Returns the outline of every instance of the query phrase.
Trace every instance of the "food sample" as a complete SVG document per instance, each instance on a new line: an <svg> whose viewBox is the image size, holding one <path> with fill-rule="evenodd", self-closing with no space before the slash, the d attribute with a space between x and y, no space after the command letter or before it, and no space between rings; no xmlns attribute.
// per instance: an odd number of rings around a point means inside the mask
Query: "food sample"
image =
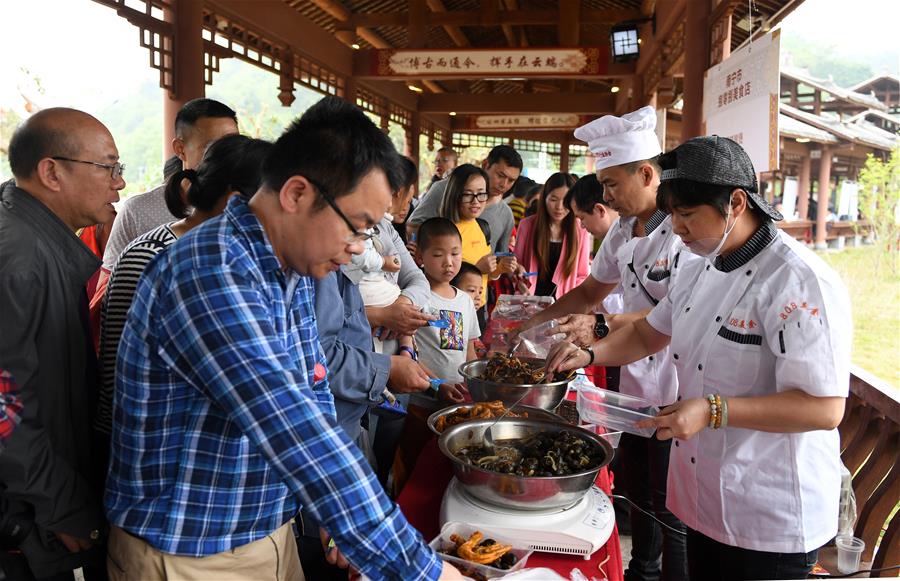
<svg viewBox="0 0 900 581"><path fill-rule="evenodd" d="M451 540L455 546L444 553L474 563L488 566L503 570L508 570L516 564L516 557L511 551L513 546L499 543L492 539L484 539L481 531L475 531L468 539L456 534L451 535Z"/></svg>
<svg viewBox="0 0 900 581"><path fill-rule="evenodd" d="M585 438L567 431L544 431L519 439L497 440L493 449L488 449L481 445L464 446L455 452L455 456L466 463L488 471L527 477L546 477L563 476L588 471L600 466L605 458L601 448Z"/></svg>
<svg viewBox="0 0 900 581"><path fill-rule="evenodd" d="M497 352L492 355L485 368L482 379L498 383L522 385L545 383L547 379L543 361L531 361ZM555 374L553 380L560 381L568 378L568 374Z"/></svg>
<svg viewBox="0 0 900 581"><path fill-rule="evenodd" d="M495 401L475 403L474 405L460 408L449 414L440 417L436 420L434 428L437 432L441 433L447 428L464 422L473 420L497 418L503 415L507 409L499 399ZM519 418L528 417L527 412L511 412L506 415L507 418Z"/></svg>

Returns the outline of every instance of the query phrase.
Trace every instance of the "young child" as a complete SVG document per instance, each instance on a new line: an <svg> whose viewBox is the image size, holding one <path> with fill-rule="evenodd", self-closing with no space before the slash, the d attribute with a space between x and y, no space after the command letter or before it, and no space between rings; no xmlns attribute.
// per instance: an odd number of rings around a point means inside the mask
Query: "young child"
<svg viewBox="0 0 900 581"><path fill-rule="evenodd" d="M479 326L483 333L488 328L485 319L485 311L483 308L485 302L484 298L482 282L482 273L476 266L468 262L463 261L459 272L455 278L451 281L453 286L468 294L472 299L475 305ZM487 350L482 338L480 336L475 343L476 356L480 358L486 356Z"/></svg>
<svg viewBox="0 0 900 581"><path fill-rule="evenodd" d="M468 294L472 299L475 305L476 310L481 308L484 303L482 280L482 273L476 266L468 262L462 261L461 265L458 273L451 282L454 287Z"/></svg>
<svg viewBox="0 0 900 581"><path fill-rule="evenodd" d="M475 343L481 333L476 313L475 303L470 295L453 286L451 282L460 273L462 257L462 239L456 226L447 218L432 218L423 223L418 232L416 260L422 266L431 288L430 306L433 313L449 323L444 328L428 326L419 329L415 336L421 362L440 378L449 381L441 385L439 395L443 400L455 403L463 402L467 393L458 370L462 363L476 358ZM480 271L477 275L476 286L482 289ZM420 405L426 404L423 398L413 398ZM475 282L476 276L470 276Z"/></svg>
<svg viewBox="0 0 900 581"><path fill-rule="evenodd" d="M365 306L383 307L391 305L402 292L397 284L385 279L384 272L398 272L401 267L399 257L395 255L389 256L383 255L384 247L374 228L366 229L366 234L377 234L366 241L364 252L351 256L351 264L347 267L346 272L351 279L357 282Z"/></svg>

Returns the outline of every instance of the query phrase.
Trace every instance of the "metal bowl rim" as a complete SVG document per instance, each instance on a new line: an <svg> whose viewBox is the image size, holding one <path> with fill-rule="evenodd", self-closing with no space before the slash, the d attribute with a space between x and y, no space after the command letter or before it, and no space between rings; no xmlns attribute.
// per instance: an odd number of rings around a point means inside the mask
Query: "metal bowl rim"
<svg viewBox="0 0 900 581"><path fill-rule="evenodd" d="M478 363L485 363L490 360L482 358L466 362L460 365L458 370L465 380L474 379L490 385L511 388L553 387L557 387L563 385L567 385L575 379L574 371L569 378L547 383L523 384L504 383L486 379L481 376L474 375L467 370ZM532 361L545 361L540 359L529 359Z"/></svg>
<svg viewBox="0 0 900 581"><path fill-rule="evenodd" d="M440 451L453 462L485 474L499 476L527 479L567 479L581 477L593 472L597 472L611 462L614 454L614 450L609 442L599 436L581 428L567 423L561 424L545 420L532 420L528 418L504 418L497 424L514 423L524 421L539 426L544 426L548 428L567 428L563 430L558 429L554 431L576 431L601 447L608 456L599 467L567 475L549 476L523 476L487 470L464 462L457 457L447 447L446 440L456 431L461 431L462 427L472 428L476 426L494 420L475 420L451 426L440 435L438 442Z"/></svg>
<svg viewBox="0 0 900 581"><path fill-rule="evenodd" d="M466 403L454 404L436 411L429 415L426 422L429 428L435 435L439 436L442 434L435 430L434 425L439 417L465 407L473 406L480 403L488 403L486 402L472 402ZM518 404L515 408L523 408L530 413L531 411L546 413L557 417L562 424L571 425L561 416L549 410L535 406L523 404ZM528 418L504 418L507 419L530 419ZM470 420L462 423L467 423L480 420ZM531 418L543 420L546 418ZM552 421L547 418L546 421Z"/></svg>

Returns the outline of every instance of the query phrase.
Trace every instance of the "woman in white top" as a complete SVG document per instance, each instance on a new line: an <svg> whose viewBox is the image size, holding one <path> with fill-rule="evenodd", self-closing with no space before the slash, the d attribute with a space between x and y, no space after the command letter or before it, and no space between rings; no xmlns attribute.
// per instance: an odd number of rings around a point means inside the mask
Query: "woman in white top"
<svg viewBox="0 0 900 581"><path fill-rule="evenodd" d="M633 315L633 321L588 349L564 342L550 354L550 370L580 368L588 363L620 366L669 346L679 379L678 401L644 424L656 426L659 439L672 438L667 507L687 525L689 570L692 579L803 579L816 561L817 550L837 533L840 469L838 424L842 417L849 384L849 358L852 330L848 293L836 274L810 251L773 225L782 216L758 195L755 170L743 149L730 139L714 136L692 139L660 158L662 173L657 203L672 214L673 228L690 250L707 258L686 266L664 300L645 316Z"/></svg>

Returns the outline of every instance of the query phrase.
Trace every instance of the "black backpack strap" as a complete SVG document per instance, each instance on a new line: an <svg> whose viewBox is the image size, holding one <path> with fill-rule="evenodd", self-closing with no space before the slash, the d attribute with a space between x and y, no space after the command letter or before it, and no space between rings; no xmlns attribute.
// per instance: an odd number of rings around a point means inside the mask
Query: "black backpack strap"
<svg viewBox="0 0 900 581"><path fill-rule="evenodd" d="M490 224L485 220L481 218L476 218L476 221L480 227L485 237L487 244L493 249L492 241Z"/></svg>

